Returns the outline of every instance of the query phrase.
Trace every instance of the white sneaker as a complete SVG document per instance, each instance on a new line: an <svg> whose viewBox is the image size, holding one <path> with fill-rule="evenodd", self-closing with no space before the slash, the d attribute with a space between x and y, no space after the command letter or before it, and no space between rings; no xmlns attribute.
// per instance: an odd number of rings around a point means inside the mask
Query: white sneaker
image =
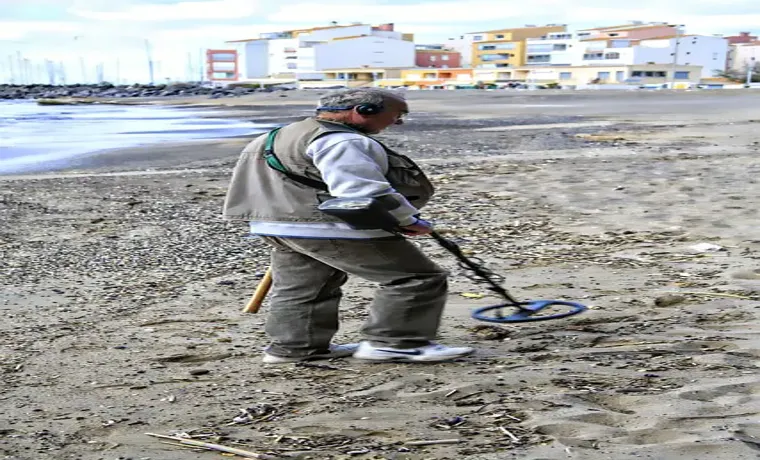
<svg viewBox="0 0 760 460"><path fill-rule="evenodd" d="M343 345L331 345L328 353L317 354L307 356L283 357L269 354L264 352L263 362L269 364L280 364L300 362L314 360L340 358L351 356L358 349L359 345L357 344L347 344Z"/></svg>
<svg viewBox="0 0 760 460"><path fill-rule="evenodd" d="M359 346L353 357L359 359L381 361L400 361L423 362L439 362L451 360L466 356L472 354L475 350L469 347L450 347L443 345L431 343L431 344L417 348L405 349L372 346L369 342L363 341Z"/></svg>

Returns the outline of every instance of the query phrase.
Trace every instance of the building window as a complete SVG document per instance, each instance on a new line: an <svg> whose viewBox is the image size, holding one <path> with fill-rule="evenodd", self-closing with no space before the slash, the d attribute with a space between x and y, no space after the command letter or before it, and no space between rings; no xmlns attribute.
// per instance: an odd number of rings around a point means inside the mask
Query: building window
<svg viewBox="0 0 760 460"><path fill-rule="evenodd" d="M504 39L504 35L500 34L498 35L496 35L496 39Z"/></svg>
<svg viewBox="0 0 760 460"><path fill-rule="evenodd" d="M480 59L484 61L492 61L505 60L509 60L512 55L508 54L485 54L480 56Z"/></svg>
<svg viewBox="0 0 760 460"><path fill-rule="evenodd" d="M675 74L675 78L678 79L689 79L690 72L688 71L676 71Z"/></svg>
<svg viewBox="0 0 760 460"><path fill-rule="evenodd" d="M626 48L630 46L630 40L626 40L619 39L615 40L611 40L610 44L610 48Z"/></svg>
<svg viewBox="0 0 760 460"><path fill-rule="evenodd" d="M528 45L526 49L527 53L537 53L550 52L554 49L552 44L530 44L532 45Z"/></svg>
<svg viewBox="0 0 760 460"><path fill-rule="evenodd" d="M499 44L478 45L478 50L484 51L489 50L512 50L516 48L516 45L513 43L501 43Z"/></svg>
<svg viewBox="0 0 760 460"><path fill-rule="evenodd" d="M606 53L604 56L604 58L609 60L620 59L620 53L614 52L610 52L612 53Z"/></svg>
<svg viewBox="0 0 760 460"><path fill-rule="evenodd" d="M562 80L568 80L572 79L572 73L570 72L561 72L559 75L559 79Z"/></svg>
<svg viewBox="0 0 760 460"><path fill-rule="evenodd" d="M297 63L290 62L286 65L288 69L297 69Z"/></svg>
<svg viewBox="0 0 760 460"><path fill-rule="evenodd" d="M437 57L435 56L430 56L429 59L432 63L433 62L437 61Z"/></svg>
<svg viewBox="0 0 760 460"><path fill-rule="evenodd" d="M552 60L550 55L530 55L528 56L527 57L527 64L542 63L548 63Z"/></svg>
<svg viewBox="0 0 760 460"><path fill-rule="evenodd" d="M632 71L631 76L634 77L647 77L651 78L655 77L662 78L666 77L667 73L664 71Z"/></svg>
<svg viewBox="0 0 760 460"><path fill-rule="evenodd" d="M625 78L625 72L623 71L617 71L616 74L616 81L619 82L624 82Z"/></svg>
<svg viewBox="0 0 760 460"><path fill-rule="evenodd" d="M564 51L567 49L567 45L565 44L554 44L553 47L553 51Z"/></svg>
<svg viewBox="0 0 760 460"><path fill-rule="evenodd" d="M474 41L481 41L483 40L483 36L481 35L475 35L473 38Z"/></svg>
<svg viewBox="0 0 760 460"><path fill-rule="evenodd" d="M605 81L610 79L610 72L598 72L597 78L600 80Z"/></svg>
<svg viewBox="0 0 760 460"><path fill-rule="evenodd" d="M441 58L442 61L448 61L450 57L449 55L442 55Z"/></svg>
<svg viewBox="0 0 760 460"><path fill-rule="evenodd" d="M583 60L599 60L603 59L603 53L587 53L583 55Z"/></svg>
<svg viewBox="0 0 760 460"><path fill-rule="evenodd" d="M211 62L212 70L212 71L217 72L223 72L234 71L235 69L235 63L233 62L213 62L212 64Z"/></svg>
<svg viewBox="0 0 760 460"><path fill-rule="evenodd" d="M236 59L236 55L231 53L215 53L211 54L211 60L216 61L235 61Z"/></svg>
<svg viewBox="0 0 760 460"><path fill-rule="evenodd" d="M234 78L234 73L232 72L215 72L211 75L213 79L230 79Z"/></svg>

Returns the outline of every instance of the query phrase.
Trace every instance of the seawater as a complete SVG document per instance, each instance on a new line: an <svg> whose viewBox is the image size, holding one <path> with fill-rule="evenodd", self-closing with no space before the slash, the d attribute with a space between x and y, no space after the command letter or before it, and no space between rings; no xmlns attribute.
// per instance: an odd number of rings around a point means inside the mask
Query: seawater
<svg viewBox="0 0 760 460"><path fill-rule="evenodd" d="M8 174L45 171L65 167L69 160L97 151L167 142L179 142L198 139L219 138L254 134L264 132L273 126L237 120L202 118L200 112L187 109L141 106L96 105L60 106L41 106L32 101L0 102L0 174Z"/></svg>

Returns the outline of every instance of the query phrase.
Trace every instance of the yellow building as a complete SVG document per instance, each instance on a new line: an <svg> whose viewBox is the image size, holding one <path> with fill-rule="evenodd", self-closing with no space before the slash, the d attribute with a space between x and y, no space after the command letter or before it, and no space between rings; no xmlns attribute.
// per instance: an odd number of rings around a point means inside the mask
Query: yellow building
<svg viewBox="0 0 760 460"><path fill-rule="evenodd" d="M343 87L348 88L383 86L402 86L401 83L394 85L390 82L401 82L403 68L346 68L344 69L329 69L322 71L312 72L315 74L320 74L322 78L316 79L300 79L298 82L299 89L313 89Z"/></svg>
<svg viewBox="0 0 760 460"><path fill-rule="evenodd" d="M549 26L516 28L476 32L467 35L473 36L472 67L517 67L525 65L525 40L531 38L540 38L551 32L566 32L566 25L550 25Z"/></svg>
<svg viewBox="0 0 760 460"><path fill-rule="evenodd" d="M672 64L642 64L640 65L597 66L564 66L560 67L544 66L531 66L514 69L513 76L518 80L534 84L557 84L563 86L573 86L593 84L604 85L628 85L637 86L670 84L671 80L675 82L675 89L684 88L698 84L701 79L702 67L681 65L675 66L675 74Z"/></svg>
<svg viewBox="0 0 760 460"><path fill-rule="evenodd" d="M402 85L411 89L454 89L457 87L473 85L473 69L467 68L416 68L402 70L401 75Z"/></svg>

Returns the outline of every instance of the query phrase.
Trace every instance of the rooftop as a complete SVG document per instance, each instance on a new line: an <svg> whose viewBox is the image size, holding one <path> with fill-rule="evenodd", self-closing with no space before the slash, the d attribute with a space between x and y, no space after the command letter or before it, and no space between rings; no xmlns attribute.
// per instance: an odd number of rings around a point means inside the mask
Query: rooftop
<svg viewBox="0 0 760 460"><path fill-rule="evenodd" d="M535 26L531 26L511 28L498 29L482 31L470 32L466 34L474 34L491 33L504 32L517 31L537 29L551 28L566 27L566 24L548 24L550 25Z"/></svg>
<svg viewBox="0 0 760 460"><path fill-rule="evenodd" d="M722 37L714 37L706 35L693 34L689 34L679 35L672 34L668 35L658 36L653 37L643 38L640 39L641 41L652 40L673 39L676 38L697 37L718 38L724 38Z"/></svg>
<svg viewBox="0 0 760 460"><path fill-rule="evenodd" d="M449 49L432 49L422 48L418 48L414 50L417 52L436 53L442 53L448 54L455 53L459 53L458 51Z"/></svg>
<svg viewBox="0 0 760 460"><path fill-rule="evenodd" d="M579 30L580 32L587 31L604 31L608 30L613 31L618 31L637 30L651 28L658 28L666 26L674 26L666 23L655 24L649 23L636 24L628 23L630 24L592 28Z"/></svg>
<svg viewBox="0 0 760 460"><path fill-rule="evenodd" d="M294 34L307 33L315 31L324 30L353 27L364 26L369 26L369 24L357 23L358 24L339 25L316 27L305 29L296 29L262 33L259 35L290 34ZM256 41L265 40L270 40L267 38L263 38L258 38L248 39L232 40L224 42L226 43L235 43Z"/></svg>

